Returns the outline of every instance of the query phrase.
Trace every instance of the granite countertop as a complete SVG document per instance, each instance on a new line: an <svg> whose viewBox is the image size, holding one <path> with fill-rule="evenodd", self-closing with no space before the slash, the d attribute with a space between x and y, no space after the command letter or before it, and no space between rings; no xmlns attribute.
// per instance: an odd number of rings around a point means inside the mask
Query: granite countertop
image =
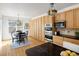
<svg viewBox="0 0 79 59"><path fill-rule="evenodd" d="M60 36L68 38L75 39L79 40L79 37L68 35L57 35L55 36Z"/></svg>
<svg viewBox="0 0 79 59"><path fill-rule="evenodd" d="M47 43L42 44L29 49L28 49L25 51L26 55L31 56L60 56L61 51L69 50L69 49L62 47L52 43L47 42ZM74 51L71 52L74 52L79 55L79 53L78 53ZM71 50L70 49L70 51L71 51Z"/></svg>

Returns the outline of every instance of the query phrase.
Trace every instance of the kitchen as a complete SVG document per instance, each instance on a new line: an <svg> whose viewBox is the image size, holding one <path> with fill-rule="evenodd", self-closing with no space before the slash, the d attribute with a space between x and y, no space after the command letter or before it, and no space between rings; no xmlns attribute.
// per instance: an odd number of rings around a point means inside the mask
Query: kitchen
<svg viewBox="0 0 79 59"><path fill-rule="evenodd" d="M3 30L2 31L2 38L1 43L0 56L77 56L77 53L79 56L79 4L73 3L37 3L39 4L33 3L28 3L30 4L24 3L26 4L22 3L12 3L8 4L6 3L2 3L4 4L0 4L0 6L2 10L0 12L2 12L4 15L1 14L2 25L1 25ZM23 35L22 33L24 32L28 34L26 35L27 34ZM9 34L9 30L12 30L12 32L10 33ZM11 35L11 33L14 33L12 36ZM16 30L14 29L12 28L16 28ZM21 25L16 25L19 24ZM20 34L18 34L19 32ZM25 7L26 6L28 7ZM9 12L10 11L12 12ZM19 30L21 31L18 31ZM26 31L28 32L25 32Z"/></svg>
<svg viewBox="0 0 79 59"><path fill-rule="evenodd" d="M32 19L29 23L29 29L30 29L29 33L30 31L29 36L30 36L35 39L40 40L38 41L43 41L48 42L46 41L50 42L50 41L54 44L59 45L57 46L61 46L76 52L79 53L79 6L77 5L75 6L71 6L67 8L63 8L65 9L59 11L55 16L50 16L46 15L35 18L37 19ZM47 29L49 29L48 32L49 30L52 31L53 32L52 37L50 40L48 36L48 39L46 39L45 32L46 30L45 29L47 24L50 28ZM48 24L52 24L53 26L52 25L52 30L51 30L51 25ZM48 35L50 36L52 34Z"/></svg>

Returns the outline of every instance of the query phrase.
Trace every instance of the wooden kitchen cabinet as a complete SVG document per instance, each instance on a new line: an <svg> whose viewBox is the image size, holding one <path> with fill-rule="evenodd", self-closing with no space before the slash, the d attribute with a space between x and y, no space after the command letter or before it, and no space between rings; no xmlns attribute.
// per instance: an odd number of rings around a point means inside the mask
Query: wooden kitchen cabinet
<svg viewBox="0 0 79 59"><path fill-rule="evenodd" d="M60 14L58 12L55 16L55 23L57 20L58 22L60 18Z"/></svg>
<svg viewBox="0 0 79 59"><path fill-rule="evenodd" d="M58 20L65 21L65 12L61 12L60 15L60 19Z"/></svg>
<svg viewBox="0 0 79 59"><path fill-rule="evenodd" d="M37 22L35 18L34 23L34 38L37 39L37 32L36 34L37 28Z"/></svg>
<svg viewBox="0 0 79 59"><path fill-rule="evenodd" d="M33 38L41 41L45 41L45 34L44 33L45 29L43 28L45 28L45 24L51 23L49 24L54 24L54 17L52 16L43 16L38 18L37 18L30 21L29 24L29 36L33 37Z"/></svg>
<svg viewBox="0 0 79 59"><path fill-rule="evenodd" d="M29 23L29 36L33 37L34 39L34 20L31 20Z"/></svg>
<svg viewBox="0 0 79 59"><path fill-rule="evenodd" d="M66 11L66 28L74 28L74 11L72 10L68 10L70 11Z"/></svg>
<svg viewBox="0 0 79 59"><path fill-rule="evenodd" d="M53 24L55 20L54 18L56 17L53 16L42 16L45 18L43 19L45 24Z"/></svg>
<svg viewBox="0 0 79 59"><path fill-rule="evenodd" d="M53 16L48 16L48 23L53 24L54 21Z"/></svg>
<svg viewBox="0 0 79 59"><path fill-rule="evenodd" d="M35 20L33 20L33 37L35 40Z"/></svg>
<svg viewBox="0 0 79 59"><path fill-rule="evenodd" d="M44 23L47 24L49 23L48 16L44 16Z"/></svg>
<svg viewBox="0 0 79 59"><path fill-rule="evenodd" d="M36 33L35 31L36 35L36 39L38 39L38 20L36 18Z"/></svg>
<svg viewBox="0 0 79 59"><path fill-rule="evenodd" d="M38 25L39 23L38 28L38 34L39 32L38 36L39 34L39 38L37 39L42 40L42 23L41 16L38 20Z"/></svg>
<svg viewBox="0 0 79 59"><path fill-rule="evenodd" d="M57 36L53 36L53 43L60 46L63 46L63 37Z"/></svg>
<svg viewBox="0 0 79 59"><path fill-rule="evenodd" d="M65 21L65 12L60 12L62 13L58 13L55 17L55 22L61 21L59 22L64 21Z"/></svg>
<svg viewBox="0 0 79 59"><path fill-rule="evenodd" d="M29 22L29 36L30 36L35 39L39 38L38 37L37 33L38 35L38 27L37 29L38 25L37 20L35 19L31 20Z"/></svg>
<svg viewBox="0 0 79 59"><path fill-rule="evenodd" d="M32 25L31 24L32 22L30 20L29 25L29 36L32 36Z"/></svg>
<svg viewBox="0 0 79 59"><path fill-rule="evenodd" d="M42 22L42 41L45 41L45 33L44 32L45 22L44 18L45 19L44 15L41 20Z"/></svg>
<svg viewBox="0 0 79 59"><path fill-rule="evenodd" d="M35 20L33 20L32 23L32 32L33 30L32 35L35 40Z"/></svg>
<svg viewBox="0 0 79 59"><path fill-rule="evenodd" d="M79 8L75 8L77 9L74 9L74 23L75 21L74 26L75 28L79 28Z"/></svg>
<svg viewBox="0 0 79 59"><path fill-rule="evenodd" d="M66 41L74 44L79 45L79 40L78 39L66 38L64 36L64 41Z"/></svg>
<svg viewBox="0 0 79 59"><path fill-rule="evenodd" d="M37 34L37 40L39 37L39 20L37 18L37 22L36 31L35 33Z"/></svg>
<svg viewBox="0 0 79 59"><path fill-rule="evenodd" d="M74 8L76 9L72 9L64 12L58 13L55 15L55 22L65 20L66 22L66 28L79 28L79 8Z"/></svg>

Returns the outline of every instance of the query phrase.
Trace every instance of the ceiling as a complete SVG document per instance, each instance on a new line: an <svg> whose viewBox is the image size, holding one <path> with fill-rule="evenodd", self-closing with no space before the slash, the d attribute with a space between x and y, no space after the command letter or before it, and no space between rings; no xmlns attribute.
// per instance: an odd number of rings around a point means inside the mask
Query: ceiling
<svg viewBox="0 0 79 59"><path fill-rule="evenodd" d="M22 16L29 18L30 16L30 18L38 16L43 14L47 12L49 8L49 3L0 3L0 13L1 15L12 16L19 16L17 15ZM78 3L55 3L55 9L60 10L69 6L71 6L76 4Z"/></svg>

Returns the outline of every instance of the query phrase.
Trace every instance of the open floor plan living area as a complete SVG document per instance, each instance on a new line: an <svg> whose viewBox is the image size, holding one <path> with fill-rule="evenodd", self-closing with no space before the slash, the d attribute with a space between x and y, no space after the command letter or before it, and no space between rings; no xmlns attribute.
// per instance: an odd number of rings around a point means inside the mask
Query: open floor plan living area
<svg viewBox="0 0 79 59"><path fill-rule="evenodd" d="M0 56L79 56L79 3L0 3Z"/></svg>

